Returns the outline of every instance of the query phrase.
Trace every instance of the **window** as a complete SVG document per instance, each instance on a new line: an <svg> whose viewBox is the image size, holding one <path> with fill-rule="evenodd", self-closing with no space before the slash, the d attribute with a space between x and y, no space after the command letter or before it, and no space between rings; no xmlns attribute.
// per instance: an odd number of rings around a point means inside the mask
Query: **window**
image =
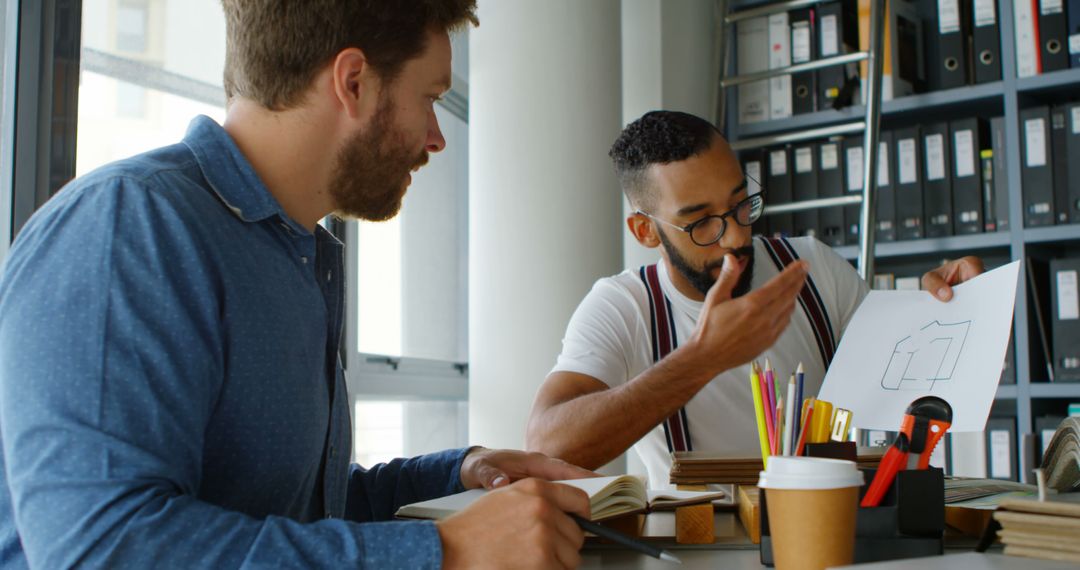
<svg viewBox="0 0 1080 570"><path fill-rule="evenodd" d="M181 140L191 120L200 113L223 122L225 100L222 82L225 51L224 17L218 0L83 0L82 23L81 80L79 98L76 174L81 175L104 164Z"/></svg>
<svg viewBox="0 0 1080 570"><path fill-rule="evenodd" d="M225 55L225 23L219 0L56 0L52 3L0 1L0 42L4 47L0 88L0 199L0 228L9 236L65 182L105 164L182 140L192 118L202 113L221 123L225 116L222 78ZM384 224L330 224L345 235L350 272L344 357L354 413L355 457L367 463L465 445L467 422L467 144L467 35L452 37L454 53L454 89L436 110L448 142L447 151L433 155L428 166L415 176L400 217ZM17 38L20 17L57 31L55 37L33 42ZM12 169L11 149L26 149L29 164L36 161L49 168ZM22 85L34 95L15 107L13 94ZM39 76L55 80L56 89L36 93ZM12 114L23 124L35 126L25 144ZM32 58L23 55L26 47L52 43L56 57L40 45ZM10 240L4 239L0 251L1 261ZM51 154L37 153L38 148L59 149Z"/></svg>
<svg viewBox="0 0 1080 570"><path fill-rule="evenodd" d="M467 292L467 123L439 105L435 110L448 145L443 152L431 155L429 164L414 175L400 214L386 223L353 222L347 236L355 269L350 290L354 309L346 341L351 351L347 368L355 409L355 459L362 464L395 456L409 456L467 444ZM368 411L375 415L386 414L387 423L369 423ZM386 425L400 426L388 431Z"/></svg>
<svg viewBox="0 0 1080 570"><path fill-rule="evenodd" d="M12 0L0 0L0 267L3 263L12 237L13 170L15 126L14 118L15 110L14 75L16 71L17 37L16 31L18 23L17 12L18 4Z"/></svg>

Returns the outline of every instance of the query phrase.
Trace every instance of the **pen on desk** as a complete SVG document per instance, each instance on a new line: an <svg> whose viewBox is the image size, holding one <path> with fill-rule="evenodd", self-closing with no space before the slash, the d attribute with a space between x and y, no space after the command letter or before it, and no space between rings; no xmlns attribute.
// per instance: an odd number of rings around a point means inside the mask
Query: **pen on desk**
<svg viewBox="0 0 1080 570"><path fill-rule="evenodd" d="M638 540L623 533L584 518L572 513L568 513L571 518L584 530L605 539L610 540L618 544L641 553L666 561L681 564L681 560L670 553L654 546Z"/></svg>

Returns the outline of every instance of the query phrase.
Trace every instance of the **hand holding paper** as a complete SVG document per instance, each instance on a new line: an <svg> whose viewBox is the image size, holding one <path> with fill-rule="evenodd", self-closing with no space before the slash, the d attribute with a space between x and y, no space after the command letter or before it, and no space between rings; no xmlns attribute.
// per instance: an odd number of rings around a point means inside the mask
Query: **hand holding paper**
<svg viewBox="0 0 1080 570"><path fill-rule="evenodd" d="M944 399L954 408L952 431L982 431L995 396L1011 328L1019 265L1014 262L954 287L951 302L943 303L921 291L870 291L848 326L819 394L821 398L852 411L856 427L863 429L895 430L903 417L906 406L920 396L933 395Z"/></svg>

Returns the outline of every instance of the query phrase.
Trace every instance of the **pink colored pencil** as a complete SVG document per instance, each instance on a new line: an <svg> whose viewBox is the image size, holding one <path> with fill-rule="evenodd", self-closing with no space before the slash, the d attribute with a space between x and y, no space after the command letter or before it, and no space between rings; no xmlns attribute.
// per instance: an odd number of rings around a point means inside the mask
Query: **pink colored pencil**
<svg viewBox="0 0 1080 570"><path fill-rule="evenodd" d="M775 429L772 406L768 393L768 385L766 381L766 374L762 373L759 376L759 382L762 394L763 405L768 441L769 443L770 453L775 453L772 444L774 437L774 433Z"/></svg>

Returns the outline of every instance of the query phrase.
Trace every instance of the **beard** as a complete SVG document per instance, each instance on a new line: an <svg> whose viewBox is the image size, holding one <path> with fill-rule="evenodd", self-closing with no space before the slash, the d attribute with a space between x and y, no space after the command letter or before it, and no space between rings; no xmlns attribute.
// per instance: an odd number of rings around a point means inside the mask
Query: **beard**
<svg viewBox="0 0 1080 570"><path fill-rule="evenodd" d="M680 274L697 290L703 295L707 295L708 291L716 283L716 278L712 277L712 270L723 267L723 258L717 261L709 263L700 269L693 266L687 259L683 257L669 240L663 230L658 228L659 236L671 263ZM753 275L754 259L754 247L750 245L730 250L736 258L745 258L749 261L740 275L732 292L732 298L737 298L749 292Z"/></svg>
<svg viewBox="0 0 1080 570"><path fill-rule="evenodd" d="M395 114L395 108L388 97L379 102L374 119L368 128L355 134L347 140L337 155L329 189L338 216L373 221L385 221L394 217L400 210L407 185L410 171L427 163L429 154L424 149L418 153L408 146L402 133L393 127L392 120Z"/></svg>

